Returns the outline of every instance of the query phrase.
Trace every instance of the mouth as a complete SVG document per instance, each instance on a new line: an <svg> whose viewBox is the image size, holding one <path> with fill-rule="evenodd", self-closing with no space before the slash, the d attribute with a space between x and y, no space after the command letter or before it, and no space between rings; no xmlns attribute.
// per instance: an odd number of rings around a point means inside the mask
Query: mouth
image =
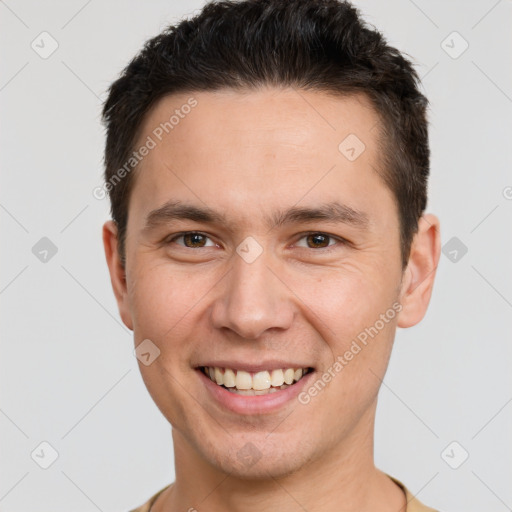
<svg viewBox="0 0 512 512"><path fill-rule="evenodd" d="M294 386L306 376L315 370L311 367L295 368L293 367L251 372L229 368L212 366L200 366L196 368L205 375L211 381L220 387L236 395L251 396L268 395Z"/></svg>

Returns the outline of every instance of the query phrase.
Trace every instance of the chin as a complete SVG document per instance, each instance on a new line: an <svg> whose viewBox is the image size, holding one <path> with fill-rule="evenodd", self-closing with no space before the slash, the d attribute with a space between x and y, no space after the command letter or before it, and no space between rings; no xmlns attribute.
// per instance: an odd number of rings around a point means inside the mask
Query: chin
<svg viewBox="0 0 512 512"><path fill-rule="evenodd" d="M267 480L271 478L282 478L290 475L303 468L311 457L309 453L305 451L306 445L301 441L283 443L279 435L275 440L266 432L260 435L244 435L238 439L230 437L224 446L217 444L207 453L203 452L203 456L209 461L211 465L233 477L245 480Z"/></svg>

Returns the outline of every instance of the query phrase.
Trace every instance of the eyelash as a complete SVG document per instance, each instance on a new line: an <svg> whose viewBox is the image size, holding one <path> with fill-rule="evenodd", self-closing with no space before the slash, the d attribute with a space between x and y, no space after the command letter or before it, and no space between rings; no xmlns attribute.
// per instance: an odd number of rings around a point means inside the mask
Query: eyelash
<svg viewBox="0 0 512 512"><path fill-rule="evenodd" d="M340 237L335 236L327 233L316 231L312 231L310 232L302 233L298 241L311 235L320 235L336 241L339 243L337 245L348 245L351 243L346 240ZM209 239L211 238L207 234L197 231L186 231L173 235L172 234L172 238L168 238L164 240L164 244L167 245L171 244L174 241L187 235L200 235ZM329 245L326 247L315 248L301 247L303 249L310 249L317 252L321 251L325 252L329 252L336 248L336 243L333 246ZM208 248L206 247L201 247L193 248L182 246L185 249L195 250L199 249Z"/></svg>

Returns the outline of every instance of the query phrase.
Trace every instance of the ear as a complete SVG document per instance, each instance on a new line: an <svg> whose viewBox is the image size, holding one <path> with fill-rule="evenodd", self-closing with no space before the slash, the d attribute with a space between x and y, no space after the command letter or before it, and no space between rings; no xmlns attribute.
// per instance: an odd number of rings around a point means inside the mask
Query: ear
<svg viewBox="0 0 512 512"><path fill-rule="evenodd" d="M111 279L111 283L118 306L121 318L124 324L132 331L133 327L129 304L129 297L127 291L125 268L123 267L118 249L118 230L114 221L110 220L103 225L103 241L106 259Z"/></svg>
<svg viewBox="0 0 512 512"><path fill-rule="evenodd" d="M431 296L437 267L439 261L441 248L440 225L438 218L431 214L425 214L419 219L418 230L413 239L408 264L404 272L402 282L400 294L400 301L402 308L397 318L397 326L404 328L413 326L420 322L425 315Z"/></svg>

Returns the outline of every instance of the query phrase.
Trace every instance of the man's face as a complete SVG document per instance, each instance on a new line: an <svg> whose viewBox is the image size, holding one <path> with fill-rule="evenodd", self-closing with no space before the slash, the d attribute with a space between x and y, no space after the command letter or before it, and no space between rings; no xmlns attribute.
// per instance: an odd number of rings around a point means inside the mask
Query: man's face
<svg viewBox="0 0 512 512"><path fill-rule="evenodd" d="M382 161L377 143L379 118L364 96L337 98L320 92L264 89L256 92L221 91L174 95L162 99L145 119L136 149L151 137L157 143L139 165L130 201L126 245L126 292L118 297L122 318L134 332L135 346L149 338L161 353L149 366L139 363L147 389L190 455L232 474L256 477L280 476L310 463L354 450L371 439L377 393L388 363L396 326L402 279L398 215L393 195L376 172ZM212 382L200 369L214 366L236 370L314 369L289 388L256 396L238 395ZM173 203L217 213L225 221L179 218L158 209ZM176 111L186 112L160 142L153 132ZM291 209L325 210L342 214L336 219L284 214ZM193 108L180 109L193 96L198 104ZM318 379L317 392L309 391ZM339 204L338 211L328 205Z"/></svg>

